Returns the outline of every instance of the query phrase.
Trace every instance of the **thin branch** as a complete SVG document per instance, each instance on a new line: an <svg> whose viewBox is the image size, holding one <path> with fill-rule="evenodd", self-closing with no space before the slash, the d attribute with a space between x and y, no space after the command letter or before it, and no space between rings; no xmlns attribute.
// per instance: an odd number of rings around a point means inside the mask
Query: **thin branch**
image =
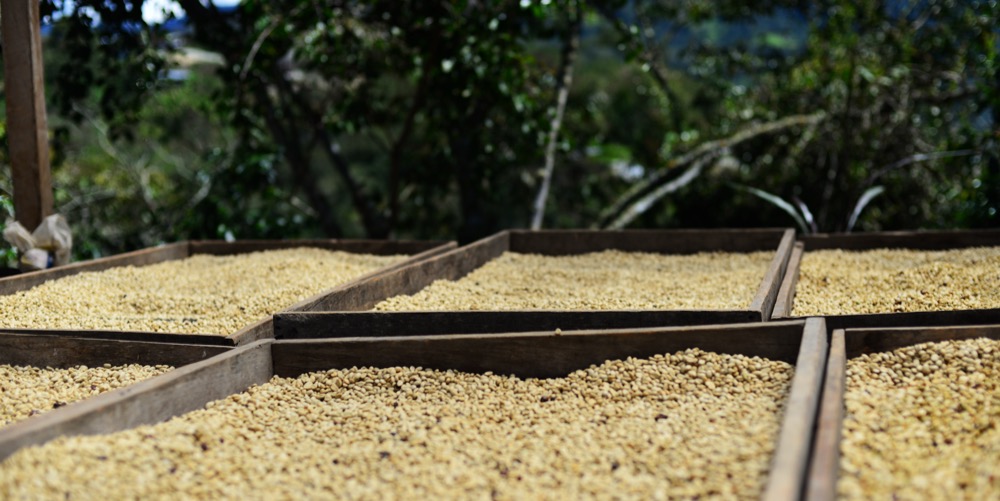
<svg viewBox="0 0 1000 501"><path fill-rule="evenodd" d="M283 19L280 15L272 21L257 37L251 47L251 48L243 62L239 76L239 80L241 81L245 80L255 58L263 43L277 27Z"/></svg>
<svg viewBox="0 0 1000 501"><path fill-rule="evenodd" d="M617 220L626 208L634 204L666 182L676 170L699 161L706 156L717 157L719 152L736 146L744 142L762 135L773 133L785 129L798 126L813 126L825 119L827 115L823 110L810 115L794 115L771 122L753 125L744 129L729 137L703 143L688 153L668 162L648 179L633 186L600 215L598 226L602 227L609 226L613 220Z"/></svg>
<svg viewBox="0 0 1000 501"><path fill-rule="evenodd" d="M558 138L564 116L570 88L572 84L575 59L579 49L582 26L582 15L580 1L575 1L572 16L564 41L559 71L560 75L555 114L552 119L546 148L544 165L541 184L534 203L531 225L531 229L536 230L541 228L554 170Z"/></svg>
<svg viewBox="0 0 1000 501"><path fill-rule="evenodd" d="M969 149L959 150L915 154L901 159L880 168L870 175L863 186L868 187L872 186L877 180L891 171L911 164L929 161L944 158L967 156L973 155L979 153L979 150Z"/></svg>
<svg viewBox="0 0 1000 501"><path fill-rule="evenodd" d="M722 150L698 159L681 175L669 182L660 186L647 195L636 201L631 205L606 227L606 229L622 229L648 210L652 205L668 194L673 193L688 185L698 177L706 165L720 154Z"/></svg>

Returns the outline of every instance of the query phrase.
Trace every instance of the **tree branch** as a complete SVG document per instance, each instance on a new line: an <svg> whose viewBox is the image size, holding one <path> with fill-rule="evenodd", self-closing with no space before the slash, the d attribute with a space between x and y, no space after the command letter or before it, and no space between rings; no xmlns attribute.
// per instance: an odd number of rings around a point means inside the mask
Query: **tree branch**
<svg viewBox="0 0 1000 501"><path fill-rule="evenodd" d="M558 138L562 123L568 98L569 90L572 84L574 62L579 49L582 26L582 14L579 0L574 3L573 13L564 38L559 72L556 108L551 124L546 148L544 165L541 184L534 203L531 225L531 230L537 230L541 228L554 169L555 160Z"/></svg>
<svg viewBox="0 0 1000 501"><path fill-rule="evenodd" d="M597 227L608 227L619 222L624 212L639 204L641 209L628 220L629 222L646 210L651 204L669 192L651 198L646 195L657 193L663 183L672 183L669 179L676 169L701 162L704 158L710 160L716 158L727 149L759 136L798 126L813 126L826 118L824 110L810 115L794 115L771 122L750 126L727 138L710 141L701 144L693 150L678 158L669 161L648 179L635 185L613 203L609 208L602 212ZM686 173L676 178L680 180ZM701 173L699 168L694 175Z"/></svg>

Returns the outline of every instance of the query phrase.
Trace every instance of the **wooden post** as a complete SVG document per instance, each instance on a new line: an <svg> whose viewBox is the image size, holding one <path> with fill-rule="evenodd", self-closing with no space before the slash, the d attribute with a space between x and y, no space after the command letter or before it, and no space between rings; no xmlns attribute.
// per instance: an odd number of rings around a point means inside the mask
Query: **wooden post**
<svg viewBox="0 0 1000 501"><path fill-rule="evenodd" d="M0 29L2 33L8 140L13 183L13 198L16 219L29 231L33 231L53 210L47 125L44 90L39 4L39 0L0 0Z"/></svg>

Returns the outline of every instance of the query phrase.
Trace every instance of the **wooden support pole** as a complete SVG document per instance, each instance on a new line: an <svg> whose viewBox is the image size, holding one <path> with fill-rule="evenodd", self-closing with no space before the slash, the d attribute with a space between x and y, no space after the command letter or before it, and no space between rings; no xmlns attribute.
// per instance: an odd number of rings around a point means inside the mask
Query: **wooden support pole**
<svg viewBox="0 0 1000 501"><path fill-rule="evenodd" d="M2 33L8 140L13 183L13 198L16 219L29 231L33 231L53 209L47 124L45 104L39 6L39 0L0 0L0 29Z"/></svg>

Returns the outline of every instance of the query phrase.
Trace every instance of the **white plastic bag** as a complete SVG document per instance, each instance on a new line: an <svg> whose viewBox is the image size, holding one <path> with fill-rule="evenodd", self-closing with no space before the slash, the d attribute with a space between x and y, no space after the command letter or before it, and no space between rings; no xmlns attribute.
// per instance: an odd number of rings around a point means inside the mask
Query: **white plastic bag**
<svg viewBox="0 0 1000 501"><path fill-rule="evenodd" d="M16 248L21 256L21 264L28 269L40 269L67 264L70 259L72 247L72 235L68 223L61 215L55 214L45 218L36 230L31 234L19 223L15 221L8 221L3 233L3 238Z"/></svg>

